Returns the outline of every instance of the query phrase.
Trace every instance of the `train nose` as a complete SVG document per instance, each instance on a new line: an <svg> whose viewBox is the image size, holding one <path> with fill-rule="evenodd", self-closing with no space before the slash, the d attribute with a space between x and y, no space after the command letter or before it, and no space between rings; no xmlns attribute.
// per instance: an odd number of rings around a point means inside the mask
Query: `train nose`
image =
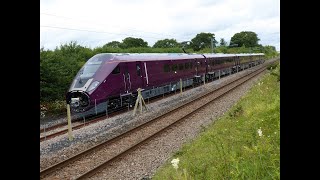
<svg viewBox="0 0 320 180"><path fill-rule="evenodd" d="M67 95L67 104L70 104L72 110L76 112L79 112L84 111L89 107L90 103L90 99L88 95L84 92L76 91L72 91L74 92L68 92Z"/></svg>

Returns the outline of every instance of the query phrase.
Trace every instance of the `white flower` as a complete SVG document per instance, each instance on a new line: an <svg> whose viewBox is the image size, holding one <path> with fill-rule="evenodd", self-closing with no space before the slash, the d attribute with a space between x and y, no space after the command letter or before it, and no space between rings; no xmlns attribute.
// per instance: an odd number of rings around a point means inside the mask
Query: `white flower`
<svg viewBox="0 0 320 180"><path fill-rule="evenodd" d="M258 133L260 137L262 136L262 132L261 127L258 129Z"/></svg>
<svg viewBox="0 0 320 180"><path fill-rule="evenodd" d="M177 159L173 159L171 162L172 166L176 169L178 169L179 159L178 157Z"/></svg>

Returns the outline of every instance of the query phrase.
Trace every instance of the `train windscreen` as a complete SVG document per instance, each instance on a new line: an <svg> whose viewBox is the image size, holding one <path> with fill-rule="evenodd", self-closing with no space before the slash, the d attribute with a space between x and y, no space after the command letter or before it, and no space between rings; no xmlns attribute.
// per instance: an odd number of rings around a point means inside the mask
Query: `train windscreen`
<svg viewBox="0 0 320 180"><path fill-rule="evenodd" d="M70 88L82 88L90 78L92 78L99 68L103 62L112 56L113 55L107 54L97 54L88 60L82 68L81 68L73 82Z"/></svg>

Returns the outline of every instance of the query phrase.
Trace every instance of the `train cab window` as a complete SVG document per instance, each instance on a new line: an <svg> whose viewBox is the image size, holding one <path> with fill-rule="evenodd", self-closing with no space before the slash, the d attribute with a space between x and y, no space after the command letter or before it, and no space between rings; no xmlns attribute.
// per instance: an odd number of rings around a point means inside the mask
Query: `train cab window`
<svg viewBox="0 0 320 180"><path fill-rule="evenodd" d="M141 76L141 69L139 64L136 64L137 75L140 76Z"/></svg>
<svg viewBox="0 0 320 180"><path fill-rule="evenodd" d="M117 66L112 72L112 74L119 74L120 72L120 68L118 64Z"/></svg>
<svg viewBox="0 0 320 180"><path fill-rule="evenodd" d="M193 65L193 63L191 61L189 67L190 65L190 69L192 69Z"/></svg>
<svg viewBox="0 0 320 180"><path fill-rule="evenodd" d="M165 64L164 67L164 72L170 72L170 66L167 64Z"/></svg>
<svg viewBox="0 0 320 180"><path fill-rule="evenodd" d="M179 70L183 70L184 68L184 64L179 64Z"/></svg>

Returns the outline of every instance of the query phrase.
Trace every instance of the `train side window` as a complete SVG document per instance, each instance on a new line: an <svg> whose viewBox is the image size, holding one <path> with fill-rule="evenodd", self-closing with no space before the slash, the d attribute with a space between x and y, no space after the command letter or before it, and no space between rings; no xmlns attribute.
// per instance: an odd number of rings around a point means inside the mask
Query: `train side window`
<svg viewBox="0 0 320 180"><path fill-rule="evenodd" d="M183 70L184 68L184 64L179 64L179 70Z"/></svg>
<svg viewBox="0 0 320 180"><path fill-rule="evenodd" d="M141 69L139 64L136 64L137 75L140 76L141 76Z"/></svg>
<svg viewBox="0 0 320 180"><path fill-rule="evenodd" d="M192 69L193 65L193 63L191 61L189 67L190 65L190 69Z"/></svg>
<svg viewBox="0 0 320 180"><path fill-rule="evenodd" d="M189 69L189 63L185 63L185 69Z"/></svg>
<svg viewBox="0 0 320 180"><path fill-rule="evenodd" d="M173 64L175 65L172 65L172 71L176 71L177 69L177 64Z"/></svg>
<svg viewBox="0 0 320 180"><path fill-rule="evenodd" d="M116 67L112 72L112 74L119 74L120 72L120 68L118 64Z"/></svg>
<svg viewBox="0 0 320 180"><path fill-rule="evenodd" d="M165 64L164 67L164 72L170 72L170 66L167 64Z"/></svg>

